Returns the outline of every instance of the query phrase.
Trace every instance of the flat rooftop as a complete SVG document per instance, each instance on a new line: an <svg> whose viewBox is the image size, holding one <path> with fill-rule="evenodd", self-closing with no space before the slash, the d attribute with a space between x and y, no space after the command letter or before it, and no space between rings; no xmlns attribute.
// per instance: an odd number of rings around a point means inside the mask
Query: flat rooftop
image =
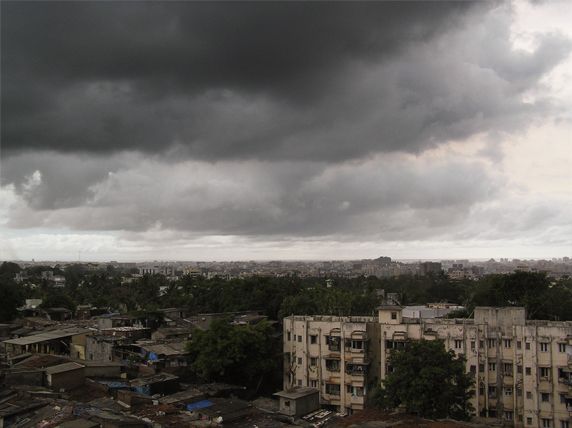
<svg viewBox="0 0 572 428"><path fill-rule="evenodd" d="M304 397L310 395L319 393L318 389L309 387L297 387L290 390L286 390L280 391L272 395L280 397L291 399L296 399Z"/></svg>
<svg viewBox="0 0 572 428"><path fill-rule="evenodd" d="M44 370L46 370L46 374L56 374L75 370L84 368L85 366L82 365L74 362L67 362L69 363L65 363L54 366L49 367Z"/></svg>

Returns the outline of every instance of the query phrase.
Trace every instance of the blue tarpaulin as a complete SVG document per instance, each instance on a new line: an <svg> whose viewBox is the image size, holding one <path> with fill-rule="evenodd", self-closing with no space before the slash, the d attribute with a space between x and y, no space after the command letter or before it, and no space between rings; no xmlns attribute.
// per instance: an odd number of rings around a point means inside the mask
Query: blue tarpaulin
<svg viewBox="0 0 572 428"><path fill-rule="evenodd" d="M186 406L187 411L193 411L209 407L213 405L214 403L208 400L203 400L194 403L188 404Z"/></svg>

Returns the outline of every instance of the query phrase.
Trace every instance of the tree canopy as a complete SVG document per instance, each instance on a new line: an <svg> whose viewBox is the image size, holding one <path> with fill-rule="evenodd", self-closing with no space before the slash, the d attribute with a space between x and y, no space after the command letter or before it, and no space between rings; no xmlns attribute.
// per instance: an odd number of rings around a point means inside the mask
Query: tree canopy
<svg viewBox="0 0 572 428"><path fill-rule="evenodd" d="M0 278L0 322L8 322L15 318L18 313L17 308L23 305L25 300L24 291L15 283L11 280L4 278Z"/></svg>
<svg viewBox="0 0 572 428"><path fill-rule="evenodd" d="M217 320L212 322L208 330L195 332L188 347L190 353L191 369L194 375L203 381L210 382L219 381L230 382L251 387L256 389L263 384L268 385L273 383L273 374L280 373L281 355L281 344L278 340L271 325L264 321L253 326L249 325L232 325L226 320Z"/></svg>
<svg viewBox="0 0 572 428"><path fill-rule="evenodd" d="M433 341L422 340L408 342L404 349L391 351L388 364L392 367L393 371L387 375L382 387L374 395L374 403L383 408L392 409L403 405L408 412L429 418L442 418L449 417L459 420L465 420L469 418L473 409L469 401L473 393L472 389L474 382L473 376L465 371L465 359L461 356L456 356L453 351L446 351L442 341Z"/></svg>
<svg viewBox="0 0 572 428"><path fill-rule="evenodd" d="M193 314L215 312L259 310L275 321L292 314L301 315L327 314L332 315L372 315L380 301L378 292L382 289L387 293L399 293L403 305L446 301L463 305L468 309L466 313L457 313L450 316L469 317L475 306L525 306L528 319L572 320L572 280L567 278L556 280L549 278L543 273L518 272L504 275L488 275L477 280L454 281L441 274L424 276L410 275L382 278L362 276L354 278L334 277L331 287L326 287L324 278L301 278L296 276L276 277L256 276L238 279L210 278L182 276L177 280L169 281L162 275L131 276L131 270L109 266L94 270L82 264L70 264L62 270L57 267L33 266L23 268L23 283L14 284L15 274L22 271L18 264L6 262L0 265L0 283L6 287L3 308L15 315L15 308L23 303L22 298L39 298L50 304L72 308L82 303L118 311L151 311L167 307L181 307ZM40 274L46 270L64 273L66 280L65 287L55 289L52 283ZM10 295L17 295L17 299L11 304Z"/></svg>

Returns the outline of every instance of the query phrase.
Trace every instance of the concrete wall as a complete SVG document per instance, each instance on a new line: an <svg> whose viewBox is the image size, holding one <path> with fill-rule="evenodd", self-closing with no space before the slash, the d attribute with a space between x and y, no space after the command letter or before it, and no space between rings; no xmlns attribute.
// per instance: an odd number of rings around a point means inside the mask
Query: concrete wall
<svg viewBox="0 0 572 428"><path fill-rule="evenodd" d="M474 313L474 320L475 324L487 324L494 327L512 328L512 326L521 326L525 325L526 319L525 309L521 307L476 307Z"/></svg>
<svg viewBox="0 0 572 428"><path fill-rule="evenodd" d="M48 386L57 391L62 390L62 389L66 391L82 386L85 382L84 367L78 367L80 368L59 373L47 374L47 380Z"/></svg>
<svg viewBox="0 0 572 428"><path fill-rule="evenodd" d="M76 335L72 337L70 353L71 353L71 357L76 359L85 360L86 358L86 334L79 334L81 335Z"/></svg>
<svg viewBox="0 0 572 428"><path fill-rule="evenodd" d="M121 375L121 366L117 365L89 365L84 368L84 373L85 377L108 378L119 378Z"/></svg>
<svg viewBox="0 0 572 428"><path fill-rule="evenodd" d="M293 400L289 400L291 404L290 405L290 409L291 413L285 413L296 418L300 417L316 410L320 408L319 393L317 392L313 394ZM281 407L281 413L283 401L289 401L282 397L280 401Z"/></svg>
<svg viewBox="0 0 572 428"><path fill-rule="evenodd" d="M112 361L113 344L109 341L103 340L98 337L94 336L88 336L86 340L85 359L91 361Z"/></svg>

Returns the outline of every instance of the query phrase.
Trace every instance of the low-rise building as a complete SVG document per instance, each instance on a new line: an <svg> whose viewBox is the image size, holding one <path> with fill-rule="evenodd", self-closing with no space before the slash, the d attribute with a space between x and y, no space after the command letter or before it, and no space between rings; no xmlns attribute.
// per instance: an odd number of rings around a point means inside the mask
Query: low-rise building
<svg viewBox="0 0 572 428"><path fill-rule="evenodd" d="M279 412L285 415L296 419L315 411L319 409L320 405L319 394L319 390L315 388L303 387L296 387L289 390L284 390L274 394L279 398Z"/></svg>
<svg viewBox="0 0 572 428"><path fill-rule="evenodd" d="M84 367L86 366L73 362L69 362L49 367L45 369L46 375L46 381L48 386L57 391L67 391L78 387L84 384L85 380Z"/></svg>
<svg viewBox="0 0 572 428"><path fill-rule="evenodd" d="M73 347L72 344L73 341L80 342L80 337L85 337L91 330L75 327L70 328L46 331L36 334L3 341L2 344L6 353L8 358L12 356L26 353L37 354L35 353L50 354L72 356Z"/></svg>

